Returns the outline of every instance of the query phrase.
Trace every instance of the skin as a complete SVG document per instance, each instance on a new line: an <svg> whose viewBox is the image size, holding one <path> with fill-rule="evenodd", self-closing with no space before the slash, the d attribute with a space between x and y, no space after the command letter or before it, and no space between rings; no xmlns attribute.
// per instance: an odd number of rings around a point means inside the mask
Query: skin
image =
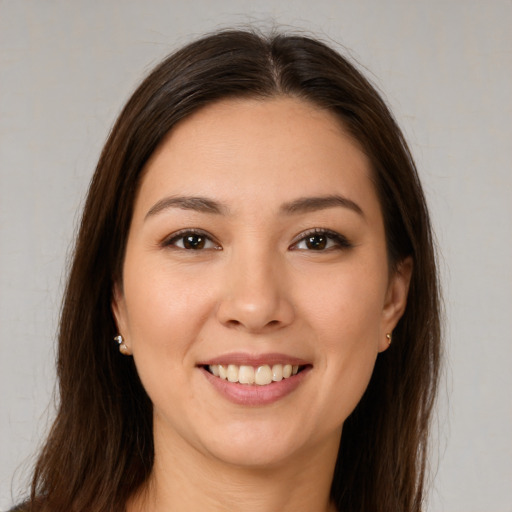
<svg viewBox="0 0 512 512"><path fill-rule="evenodd" d="M115 286L113 308L119 331L124 337L128 354L132 354L143 384L154 405L155 464L149 482L131 501L127 510L181 510L310 511L333 510L329 493L343 423L360 399L369 381L378 353L388 348L386 334L392 331L404 311L411 270L410 261L403 262L395 274L389 271L382 215L367 158L331 113L298 99L283 97L265 100L226 100L206 107L179 123L161 144L147 164L134 208L123 269L123 281ZM277 352L306 360L310 366L298 388L274 403L261 406L246 406L229 402L209 381L197 364L235 351L258 356ZM206 198L220 204L219 212L198 211L197 203L162 205L162 200L179 196ZM346 244L331 238L314 237L313 242L328 242L324 249L314 249L304 239L314 229L330 230L346 237ZM289 204L302 198L342 196L352 203L323 203L290 210ZM202 229L205 243L202 249L185 248L182 229Z"/></svg>

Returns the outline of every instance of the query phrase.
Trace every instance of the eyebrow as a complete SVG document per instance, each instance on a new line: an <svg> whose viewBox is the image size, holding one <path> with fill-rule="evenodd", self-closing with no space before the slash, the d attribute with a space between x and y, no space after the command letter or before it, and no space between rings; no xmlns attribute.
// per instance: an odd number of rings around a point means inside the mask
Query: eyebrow
<svg viewBox="0 0 512 512"><path fill-rule="evenodd" d="M351 210L364 217L364 213L361 207L353 201L341 195L326 195L328 196L308 197L301 198L282 205L281 210L284 213L291 214L304 213L336 207L342 207Z"/></svg>
<svg viewBox="0 0 512 512"><path fill-rule="evenodd" d="M147 213L145 219L170 208L177 208L187 210L191 210L203 213L226 215L229 211L228 207L221 203L205 197L187 196L171 196L162 199L153 205ZM329 196L307 197L300 198L282 205L280 211L286 214L298 214L311 212L336 207L343 207L353 211L364 217L363 211L357 203L341 195L327 195Z"/></svg>
<svg viewBox="0 0 512 512"><path fill-rule="evenodd" d="M226 214L228 210L227 207L216 201L204 197L184 196L172 196L164 198L153 205L147 213L145 219L155 215L169 208L177 208L187 210L191 210L204 213L222 214Z"/></svg>

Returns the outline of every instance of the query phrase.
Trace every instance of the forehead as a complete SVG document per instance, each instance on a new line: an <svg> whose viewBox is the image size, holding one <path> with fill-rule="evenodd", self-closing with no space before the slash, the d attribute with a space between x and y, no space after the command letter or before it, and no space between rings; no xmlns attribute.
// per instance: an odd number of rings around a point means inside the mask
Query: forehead
<svg viewBox="0 0 512 512"><path fill-rule="evenodd" d="M196 112L175 126L156 150L145 167L139 197L144 203L156 200L163 194L214 195L220 200L240 202L259 199L267 205L289 201L305 195L324 195L334 193L376 200L369 161L352 137L347 134L340 120L332 113L302 100L288 97L279 97L270 99L234 99L219 101Z"/></svg>

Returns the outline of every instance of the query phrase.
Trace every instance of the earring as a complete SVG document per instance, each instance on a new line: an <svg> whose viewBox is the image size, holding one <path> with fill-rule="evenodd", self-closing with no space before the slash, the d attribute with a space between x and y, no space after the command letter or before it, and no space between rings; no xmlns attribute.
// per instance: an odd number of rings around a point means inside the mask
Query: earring
<svg viewBox="0 0 512 512"><path fill-rule="evenodd" d="M392 342L392 333L388 333L387 332L386 337L388 341L388 346L390 346Z"/></svg>
<svg viewBox="0 0 512 512"><path fill-rule="evenodd" d="M131 354L121 334L118 335L113 338L118 343L119 347L119 351L124 355L131 355Z"/></svg>

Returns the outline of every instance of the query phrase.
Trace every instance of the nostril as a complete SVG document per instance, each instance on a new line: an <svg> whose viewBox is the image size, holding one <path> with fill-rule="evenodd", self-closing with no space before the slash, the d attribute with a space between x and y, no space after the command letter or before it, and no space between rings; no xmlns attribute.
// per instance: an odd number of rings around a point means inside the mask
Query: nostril
<svg viewBox="0 0 512 512"><path fill-rule="evenodd" d="M245 324L241 321L235 319L231 319L226 322L226 324L231 327L236 328L243 326L247 326L250 330L265 330L275 328L280 326L281 322L278 320L271 320L261 327L255 327L251 326L249 322Z"/></svg>

